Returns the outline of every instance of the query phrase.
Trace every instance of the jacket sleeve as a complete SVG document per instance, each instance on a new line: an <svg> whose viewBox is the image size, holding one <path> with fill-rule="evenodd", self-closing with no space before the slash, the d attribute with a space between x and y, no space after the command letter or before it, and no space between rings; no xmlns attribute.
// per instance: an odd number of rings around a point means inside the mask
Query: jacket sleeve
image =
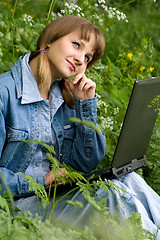
<svg viewBox="0 0 160 240"><path fill-rule="evenodd" d="M0 180L1 190L0 194L2 195L6 188L5 186L7 184L10 190L14 195L15 196L23 196L30 195L31 193L29 190L29 185L27 181L18 174L20 173L15 173L9 169L6 169L8 168L2 166L1 161L3 149L5 147L6 139L6 130L4 112L4 108L2 103L0 99L0 166L1 164L0 171ZM41 185L45 185L45 181L44 177L38 177L36 180L37 182L43 184ZM5 181L5 184L4 183Z"/></svg>
<svg viewBox="0 0 160 240"><path fill-rule="evenodd" d="M1 189L2 189L0 193L2 195L5 190L7 190L6 187L6 183L7 185L12 193L13 193L13 196L20 197L30 195L33 193L30 191L29 190L29 184L24 178L19 175L19 173L15 173L8 169L3 167L0 167L0 179ZM37 177L35 180L39 183L43 185L44 185L44 177L40 178L41 177Z"/></svg>
<svg viewBox="0 0 160 240"><path fill-rule="evenodd" d="M89 172L97 167L100 162L104 156L105 154L106 146L106 142L104 133L100 134L96 132L89 126L85 126L81 124L76 124L75 129L75 134L72 141L72 146L70 147L71 151L69 156L68 157L69 165L70 165L74 168L80 171L87 172ZM76 117L82 120L84 120L93 121L98 127L97 120L97 99L96 97L92 99L80 100L75 99L75 105ZM65 152L67 152L67 148L69 149L69 145L67 146L67 143L64 143Z"/></svg>

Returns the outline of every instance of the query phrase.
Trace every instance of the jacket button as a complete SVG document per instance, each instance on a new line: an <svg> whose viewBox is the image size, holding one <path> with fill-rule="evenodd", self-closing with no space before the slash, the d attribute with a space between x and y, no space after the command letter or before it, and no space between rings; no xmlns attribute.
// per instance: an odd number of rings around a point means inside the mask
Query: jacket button
<svg viewBox="0 0 160 240"><path fill-rule="evenodd" d="M81 106L84 108L88 107L87 106L87 103L85 103Z"/></svg>
<svg viewBox="0 0 160 240"><path fill-rule="evenodd" d="M83 108L83 111L86 112L88 111L88 108L84 107L86 108Z"/></svg>
<svg viewBox="0 0 160 240"><path fill-rule="evenodd" d="M60 134L59 133L58 138L61 138L62 136L62 134Z"/></svg>

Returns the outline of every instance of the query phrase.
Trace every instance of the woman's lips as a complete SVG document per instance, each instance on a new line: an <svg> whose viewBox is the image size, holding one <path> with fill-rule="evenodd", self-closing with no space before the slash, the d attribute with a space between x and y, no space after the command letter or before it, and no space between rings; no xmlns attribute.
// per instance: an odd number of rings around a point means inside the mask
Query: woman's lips
<svg viewBox="0 0 160 240"><path fill-rule="evenodd" d="M68 60L67 61L69 64L69 68L70 66L71 71L75 71L75 65L71 62Z"/></svg>

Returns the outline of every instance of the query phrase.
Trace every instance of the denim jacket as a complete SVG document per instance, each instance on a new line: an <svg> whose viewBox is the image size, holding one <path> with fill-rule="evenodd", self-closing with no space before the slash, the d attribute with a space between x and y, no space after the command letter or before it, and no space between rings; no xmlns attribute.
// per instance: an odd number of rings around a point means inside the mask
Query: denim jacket
<svg viewBox="0 0 160 240"><path fill-rule="evenodd" d="M43 129L41 127L41 113L40 108L42 100L33 99L32 103L28 103L22 99L23 92L22 75L22 56L13 66L11 71L0 75L0 170L11 191L17 196L26 196L30 193L27 181L19 175L19 172L24 173L29 165L35 152L37 147L37 143L32 144L28 144L22 140L29 139L36 140L45 142L45 139L41 139L41 133ZM89 127L88 127L68 121L70 117L75 117L86 120L97 122L96 103L96 98L91 99L81 100L75 100L75 109L69 109L64 102L58 109L52 120L51 124L56 136L56 143L55 147L56 157L59 161L64 163L80 171L89 172L97 167L105 153L105 146L106 146L104 134L98 134ZM45 180L45 176L40 176L35 178L37 182L43 184L41 185L46 186ZM1 194L5 189L5 187L1 180L2 189ZM31 88L32 90L32 86L27 86Z"/></svg>

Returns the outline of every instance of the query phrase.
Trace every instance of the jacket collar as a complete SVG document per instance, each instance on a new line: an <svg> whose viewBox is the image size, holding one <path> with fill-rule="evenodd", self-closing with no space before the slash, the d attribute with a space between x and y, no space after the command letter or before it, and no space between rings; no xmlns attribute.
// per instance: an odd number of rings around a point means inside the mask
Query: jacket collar
<svg viewBox="0 0 160 240"><path fill-rule="evenodd" d="M12 69L12 73L16 84L17 94L18 98L21 98L21 103L23 104L27 104L35 102L43 101L44 100L40 95L37 84L36 80L30 67L28 63L30 54L30 52L23 57L20 57L17 62L13 65ZM57 105L59 106L63 103L63 99L62 94L57 81L55 81L52 85L50 90L49 101L51 106L53 106L54 110L57 109Z"/></svg>
<svg viewBox="0 0 160 240"><path fill-rule="evenodd" d="M21 103L24 104L32 103L35 102L42 101L43 99L40 95L37 84L36 80L32 71L29 65L29 59L30 53L24 56L21 62L22 70L22 80L23 84L22 97Z"/></svg>

